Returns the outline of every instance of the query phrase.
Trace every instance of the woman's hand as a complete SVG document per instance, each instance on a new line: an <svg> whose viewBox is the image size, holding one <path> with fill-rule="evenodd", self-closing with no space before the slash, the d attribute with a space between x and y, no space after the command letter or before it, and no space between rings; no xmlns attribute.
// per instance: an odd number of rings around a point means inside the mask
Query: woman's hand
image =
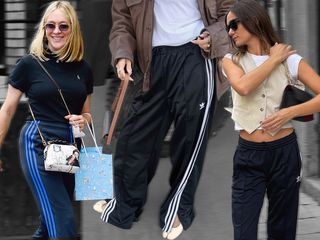
<svg viewBox="0 0 320 240"><path fill-rule="evenodd" d="M275 45L270 48L270 58L275 60L278 63L280 63L287 59L289 56L297 52L293 49L291 45L280 43L281 44L276 43Z"/></svg>
<svg viewBox="0 0 320 240"><path fill-rule="evenodd" d="M275 131L280 129L280 128L294 117L290 108L284 108L274 113L261 122L261 126L264 130Z"/></svg>
<svg viewBox="0 0 320 240"><path fill-rule="evenodd" d="M71 114L73 115L69 115L65 116L65 119L69 120L69 124L73 126L77 126L81 129L79 130L83 130L86 124L86 120L84 116L82 115L77 115Z"/></svg>
<svg viewBox="0 0 320 240"><path fill-rule="evenodd" d="M191 41L193 43L197 45L201 48L206 52L209 53L211 49L211 40L210 33L207 31L205 31L199 35L196 39Z"/></svg>

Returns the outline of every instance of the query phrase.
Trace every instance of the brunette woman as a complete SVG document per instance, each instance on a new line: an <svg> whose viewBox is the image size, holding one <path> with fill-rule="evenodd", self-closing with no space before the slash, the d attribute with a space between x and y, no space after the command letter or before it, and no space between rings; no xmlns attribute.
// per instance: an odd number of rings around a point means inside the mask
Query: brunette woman
<svg viewBox="0 0 320 240"><path fill-rule="evenodd" d="M282 44L274 31L268 14L260 4L252 0L243 0L236 3L226 16L226 29L235 49L235 53L226 55L223 61L223 69L232 87L232 95L233 101L232 118L235 123L235 128L239 133L239 142L234 157L234 162L232 192L232 211L234 231L234 240L246 239L253 240L257 239L257 230L260 213L264 198L267 192L268 204L267 238L275 240L295 240L297 222L299 190L301 179L301 158L296 135L291 121L294 117L306 115L320 111L320 77L290 45ZM316 95L313 99L302 104L282 109L279 108L283 92L290 76L297 82L300 81L309 87Z"/></svg>

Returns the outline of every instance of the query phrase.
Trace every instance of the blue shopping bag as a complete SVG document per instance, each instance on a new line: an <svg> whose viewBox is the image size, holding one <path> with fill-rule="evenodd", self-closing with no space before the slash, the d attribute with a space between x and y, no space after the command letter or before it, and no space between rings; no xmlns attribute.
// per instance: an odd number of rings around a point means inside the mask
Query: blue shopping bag
<svg viewBox="0 0 320 240"><path fill-rule="evenodd" d="M92 200L109 199L113 198L113 179L112 158L112 154L102 154L102 147L83 147L80 152L80 169L75 175L75 199L79 201L84 200Z"/></svg>

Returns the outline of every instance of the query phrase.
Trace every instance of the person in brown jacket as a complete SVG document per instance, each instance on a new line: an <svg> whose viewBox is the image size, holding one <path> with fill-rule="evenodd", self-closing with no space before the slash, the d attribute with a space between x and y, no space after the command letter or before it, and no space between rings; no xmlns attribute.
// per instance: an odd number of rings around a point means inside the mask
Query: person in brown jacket
<svg viewBox="0 0 320 240"><path fill-rule="evenodd" d="M175 129L171 139L170 152L172 167L170 178L170 192L162 204L160 212L160 223L164 239L174 239L180 235L182 231L189 228L194 218L194 197L201 173L208 137L209 125L216 101L228 87L227 81L222 78L218 66L218 59L222 58L229 50L229 41L225 29L224 20L226 14L235 1L227 0L114 0L112 7L113 26L110 35L110 47L112 55L112 62L117 70L118 77L122 80L131 79L132 69L134 64L140 68L144 75L142 90L135 99L130 109L128 116L121 129L114 156L114 178L115 198L109 201L99 201L94 206L95 210L102 213L101 219L120 228L129 229L139 216L146 201L148 185L155 173L163 140L172 122L174 123Z"/></svg>

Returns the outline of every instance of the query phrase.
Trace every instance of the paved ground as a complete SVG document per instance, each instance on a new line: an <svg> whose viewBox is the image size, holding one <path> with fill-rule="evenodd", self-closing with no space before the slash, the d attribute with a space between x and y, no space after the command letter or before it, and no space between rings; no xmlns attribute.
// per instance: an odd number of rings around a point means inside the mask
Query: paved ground
<svg viewBox="0 0 320 240"><path fill-rule="evenodd" d="M196 197L197 209L197 215L192 226L179 237L180 240L193 240L197 239L206 240L212 239L223 240L229 240L233 239L230 205L230 190L232 166L232 157L237 141L237 135L233 130L233 125L230 119L227 119L214 138L210 139L203 173ZM160 162L156 175L151 183L149 190L148 200L143 213L139 222L135 224L131 230L121 230L110 225L102 222L97 214L92 210L92 201L84 202L82 206L82 232L83 240L99 239L132 240L137 240L162 239L160 229L158 225L158 215L159 207L168 189L168 179L170 167L170 163L168 158L163 158ZM320 205L307 195L301 192L297 240L315 240L320 239ZM101 114L100 100L103 99L104 87L99 87L95 89L96 96L93 99L93 111L97 112L96 119L97 131L103 131L99 129L102 122L100 118ZM266 239L265 232L266 206L264 206L261 216L259 227L259 239Z"/></svg>
<svg viewBox="0 0 320 240"><path fill-rule="evenodd" d="M302 192L300 194L300 199L299 216L298 225L297 240L320 240L320 208L319 204L306 194ZM259 232L259 240L266 240L266 206L264 206L261 216L259 226L260 231Z"/></svg>

